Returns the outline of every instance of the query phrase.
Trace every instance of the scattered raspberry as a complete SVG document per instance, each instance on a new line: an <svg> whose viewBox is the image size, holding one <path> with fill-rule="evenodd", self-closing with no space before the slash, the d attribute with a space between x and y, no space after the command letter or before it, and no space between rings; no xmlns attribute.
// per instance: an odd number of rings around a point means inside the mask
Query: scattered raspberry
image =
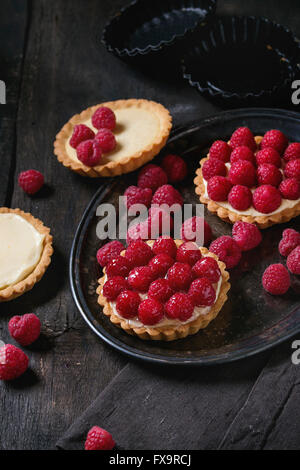
<svg viewBox="0 0 300 470"><path fill-rule="evenodd" d="M32 195L36 193L41 189L44 184L44 176L39 171L35 170L29 170L22 172L19 174L18 181L20 187L28 194Z"/></svg>
<svg viewBox="0 0 300 470"><path fill-rule="evenodd" d="M145 325L154 325L161 321L164 315L164 305L157 300L153 298L147 298L140 303L138 311L138 317L141 322Z"/></svg>
<svg viewBox="0 0 300 470"><path fill-rule="evenodd" d="M170 237L162 236L155 240L155 241L152 248L154 254L157 255L162 253L165 254L169 255L171 258L175 259L176 257L177 249L176 244L172 238Z"/></svg>
<svg viewBox="0 0 300 470"><path fill-rule="evenodd" d="M164 157L162 161L162 167L166 173L170 183L177 183L185 179L188 173L188 171L186 163L181 157L177 155L169 154Z"/></svg>
<svg viewBox="0 0 300 470"><path fill-rule="evenodd" d="M10 381L15 379L22 375L26 371L28 367L29 360L26 354L22 350L15 346L10 344L6 344L0 348L0 380Z"/></svg>
<svg viewBox="0 0 300 470"><path fill-rule="evenodd" d="M288 144L288 140L284 134L281 131L274 129L266 132L261 143L261 149L265 148L270 147L274 149L280 154L282 154L286 148Z"/></svg>
<svg viewBox="0 0 300 470"><path fill-rule="evenodd" d="M269 147L259 151L256 155L256 162L257 166L264 164L270 164L274 165L279 168L281 168L282 162L280 155L275 149Z"/></svg>
<svg viewBox="0 0 300 470"><path fill-rule="evenodd" d="M138 187L143 188L150 188L154 192L160 187L164 185L169 181L167 175L163 169L157 165L153 164L149 164L144 167L140 170L138 177Z"/></svg>
<svg viewBox="0 0 300 470"><path fill-rule="evenodd" d="M262 240L262 236L259 230L256 225L246 222L238 221L233 225L232 234L233 238L236 242L242 251L247 251L255 248L260 244Z"/></svg>
<svg viewBox="0 0 300 470"><path fill-rule="evenodd" d="M207 184L207 191L209 198L215 201L227 201L228 195L232 187L231 183L230 182L226 177L220 176L215 176L211 178L210 179Z"/></svg>
<svg viewBox="0 0 300 470"><path fill-rule="evenodd" d="M252 194L251 190L247 187L242 185L235 185L231 190L228 196L228 201L234 209L241 211L247 210L252 204Z"/></svg>
<svg viewBox="0 0 300 470"><path fill-rule="evenodd" d="M203 178L207 181L214 176L223 176L225 177L227 173L227 169L225 163L222 161L218 159L214 158L209 158L209 159L205 161L202 167L202 172Z"/></svg>
<svg viewBox="0 0 300 470"><path fill-rule="evenodd" d="M138 308L141 301L141 299L138 293L133 291L127 290L125 290L121 292L117 298L116 305L116 309L119 314L123 317L127 319L133 318L137 316L138 312Z"/></svg>
<svg viewBox="0 0 300 470"><path fill-rule="evenodd" d="M295 160L300 158L300 143L292 143L286 148L283 159L288 162L288 161Z"/></svg>
<svg viewBox="0 0 300 470"><path fill-rule="evenodd" d="M293 229L287 229L283 231L282 238L279 244L279 251L281 255L287 257L296 247L300 245L300 233Z"/></svg>
<svg viewBox="0 0 300 470"><path fill-rule="evenodd" d="M94 426L89 430L85 444L85 450L89 451L92 450L112 450L115 446L115 442L113 439L111 434L107 431L97 426Z"/></svg>
<svg viewBox="0 0 300 470"><path fill-rule="evenodd" d="M285 168L284 173L286 178L296 178L300 183L300 159L296 159L298 160L292 160L288 162Z"/></svg>
<svg viewBox="0 0 300 470"><path fill-rule="evenodd" d="M127 280L120 276L116 276L107 280L103 287L103 295L110 301L114 301L122 291L128 289L128 285Z"/></svg>
<svg viewBox="0 0 300 470"><path fill-rule="evenodd" d="M164 277L169 269L174 263L174 259L165 253L160 253L152 258L149 263L149 266L151 270L154 279L155 278Z"/></svg>
<svg viewBox="0 0 300 470"><path fill-rule="evenodd" d="M229 236L221 236L212 242L209 249L211 252L217 255L219 259L225 263L227 268L231 269L236 266L239 262L241 258L241 250L235 240Z"/></svg>
<svg viewBox="0 0 300 470"><path fill-rule="evenodd" d="M148 292L148 296L160 302L164 303L168 301L169 299L174 293L173 289L171 288L167 279L162 278L154 281L151 284Z"/></svg>
<svg viewBox="0 0 300 470"><path fill-rule="evenodd" d="M74 128L72 136L70 140L70 146L71 146L76 149L76 148L82 141L95 139L94 138L96 134L87 126L83 124L78 124L80 125L75 125Z"/></svg>
<svg viewBox="0 0 300 470"><path fill-rule="evenodd" d="M116 145L116 140L114 135L110 130L105 128L100 128L102 129L99 129L95 137L95 140L99 143L103 153L107 153L112 151L115 149Z"/></svg>
<svg viewBox="0 0 300 470"><path fill-rule="evenodd" d="M182 224L181 231L181 238L186 241L194 241L199 240L203 237L203 244L208 245L212 238L212 231L210 225L206 222L204 218L195 216L189 219L188 219ZM202 233L205 236L201 237Z"/></svg>
<svg viewBox="0 0 300 470"><path fill-rule="evenodd" d="M185 263L176 262L169 270L167 276L170 286L170 287L176 291L181 290L187 290L189 287L193 279L193 275L192 270L190 265Z"/></svg>
<svg viewBox="0 0 300 470"><path fill-rule="evenodd" d="M275 187L278 187L282 180L282 174L280 170L274 165L265 163L267 164L265 164L259 165L257 169L257 176L258 184L261 185L271 185Z"/></svg>
<svg viewBox="0 0 300 470"><path fill-rule="evenodd" d="M116 276L127 277L129 273L130 269L130 265L128 260L124 256L118 255L118 256L111 260L106 266L105 271L108 278L114 277Z"/></svg>
<svg viewBox="0 0 300 470"><path fill-rule="evenodd" d="M168 184L165 184L156 190L152 199L152 204L156 204L160 205L165 204L170 207L175 204L179 204L181 207L183 204L183 200L181 194L172 186Z"/></svg>
<svg viewBox="0 0 300 470"><path fill-rule="evenodd" d="M262 279L262 283L265 290L271 294L276 295L280 295L285 294L288 290L290 286L290 276L288 271L284 265L280 264L272 264L264 271Z"/></svg>
<svg viewBox="0 0 300 470"><path fill-rule="evenodd" d="M26 314L22 316L15 316L10 319L8 326L10 334L19 344L23 346L27 346L31 344L38 339L40 335L41 327L41 323L38 317L32 313L30 314Z"/></svg>
<svg viewBox="0 0 300 470"><path fill-rule="evenodd" d="M99 142L94 139L95 140L87 140L82 142L78 145L76 149L77 153L77 158L85 165L91 167L98 165L100 163L102 156L102 150L100 145Z"/></svg>
<svg viewBox="0 0 300 470"><path fill-rule="evenodd" d="M150 285L153 280L153 275L151 270L150 267L146 266L140 266L131 270L128 277L128 281L130 288L136 291L144 293L147 292L148 289Z"/></svg>
<svg viewBox="0 0 300 470"><path fill-rule="evenodd" d="M249 147L252 151L256 151L256 143L253 134L248 127L241 127L237 129L236 130L232 135L230 141L230 146L234 149L238 147L243 146Z"/></svg>
<svg viewBox="0 0 300 470"><path fill-rule="evenodd" d="M177 253L176 260L182 263L186 263L192 266L202 257L201 252L196 244L192 242L186 242L182 244L178 247Z"/></svg>
<svg viewBox="0 0 300 470"><path fill-rule="evenodd" d="M218 140L213 143L211 147L210 146L209 155L210 159L217 159L222 161L225 163L229 161L232 148L225 142L221 140Z"/></svg>
<svg viewBox="0 0 300 470"><path fill-rule="evenodd" d="M136 240L131 243L128 247L125 253L125 256L128 261L132 267L143 266L147 265L150 260L153 256L153 253L150 246L148 244L141 240Z"/></svg>
<svg viewBox="0 0 300 470"><path fill-rule="evenodd" d="M178 319L183 322L187 321L192 315L194 310L194 306L190 298L187 294L181 293L175 293L169 300L166 304L165 309L167 317L171 319Z"/></svg>
<svg viewBox="0 0 300 470"><path fill-rule="evenodd" d="M279 191L280 191L282 197L286 199L293 200L300 198L300 181L299 181L295 178L288 178L281 182L281 183L279 187Z"/></svg>
<svg viewBox="0 0 300 470"><path fill-rule="evenodd" d="M92 117L92 125L97 129L105 128L111 130L115 129L116 123L116 118L115 114L110 108L104 107L99 107L95 112Z"/></svg>
<svg viewBox="0 0 300 470"><path fill-rule="evenodd" d="M145 188L143 189L132 185L127 188L124 194L125 197L127 197L126 205L128 209L133 205L136 204L141 204L149 208L151 204L152 196L152 190L149 188Z"/></svg>
<svg viewBox="0 0 300 470"><path fill-rule="evenodd" d="M290 272L294 273L292 274L300 275L300 245L299 245L288 255L287 262L287 266Z"/></svg>
<svg viewBox="0 0 300 470"><path fill-rule="evenodd" d="M269 185L262 185L255 190L253 194L253 205L256 210L260 212L265 214L270 213L276 210L280 206L281 202L281 197L280 193L276 187Z"/></svg>
<svg viewBox="0 0 300 470"><path fill-rule="evenodd" d="M241 185L249 187L253 187L256 183L256 174L255 167L249 161L245 160L241 160L232 164L230 168L228 178L232 185Z"/></svg>
<svg viewBox="0 0 300 470"><path fill-rule="evenodd" d="M173 229L174 223L171 215L171 211L169 209L165 210L163 207L159 207L151 206L149 210L148 223L151 239L156 239L160 235L169 235Z"/></svg>
<svg viewBox="0 0 300 470"><path fill-rule="evenodd" d="M230 163L232 164L240 160L246 160L253 164L254 166L255 162L255 157L253 151L248 147L243 145L243 146L236 147L232 152L230 158Z"/></svg>
<svg viewBox="0 0 300 470"><path fill-rule="evenodd" d="M194 275L198 278L205 278L209 279L212 283L216 283L219 281L221 274L217 261L213 258L209 256L206 256L198 261L193 267L193 271Z"/></svg>
<svg viewBox="0 0 300 470"><path fill-rule="evenodd" d="M188 293L192 301L195 306L211 306L215 301L216 297L216 293L210 280L204 277L203 278L199 278L193 281L189 289Z"/></svg>
<svg viewBox="0 0 300 470"><path fill-rule="evenodd" d="M140 223L138 223L131 226L130 226L127 232L127 240L126 240L128 245L137 240L146 240L150 239L150 234L148 220L145 221Z"/></svg>
<svg viewBox="0 0 300 470"><path fill-rule="evenodd" d="M125 249L124 245L120 242L116 240L115 240L105 244L105 245L98 250L97 255L97 260L101 267L105 267L111 260L115 258Z"/></svg>

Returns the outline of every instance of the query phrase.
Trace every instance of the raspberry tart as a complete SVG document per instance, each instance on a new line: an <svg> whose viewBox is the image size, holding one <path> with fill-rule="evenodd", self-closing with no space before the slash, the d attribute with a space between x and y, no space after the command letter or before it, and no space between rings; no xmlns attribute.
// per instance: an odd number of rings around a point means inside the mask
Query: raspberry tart
<svg viewBox="0 0 300 470"><path fill-rule="evenodd" d="M49 228L45 227L41 221L35 218L30 213L25 213L19 209L11 209L2 207L0 210L0 302L7 301L14 299L33 288L34 284L40 280L44 274L51 261L51 256L53 252L52 243L52 238Z"/></svg>
<svg viewBox="0 0 300 470"><path fill-rule="evenodd" d="M127 333L145 340L155 340L170 341L182 338L196 333L207 326L219 313L227 299L227 293L230 288L229 275L225 268L225 264L219 261L217 256L210 252L205 248L200 248L192 242L186 242L169 238L162 242L165 237L145 242L140 240L131 243L128 248L121 253L121 258L125 259L128 270L124 272L124 262L114 260L104 268L104 276L99 280L98 295L98 302L103 308L103 312L113 324L121 328ZM116 264L123 275L117 276ZM111 269L114 264L113 277ZM190 249L186 250L189 243Z"/></svg>
<svg viewBox="0 0 300 470"><path fill-rule="evenodd" d="M196 192L199 196L202 203L206 204L209 211L216 214L226 222L234 223L238 221L253 223L263 229L275 224L287 222L300 214L300 161L299 144L288 144L288 140L281 131L273 129L269 131L263 136L254 136L249 128L241 127L234 132L229 142L218 141L214 142L207 157L202 159L195 178Z"/></svg>
<svg viewBox="0 0 300 470"><path fill-rule="evenodd" d="M57 135L54 144L54 152L60 162L66 167L82 175L93 177L110 177L130 172L140 167L155 157L165 145L170 133L172 125L172 119L167 109L158 103L146 100L129 99L107 102L90 107L70 119Z"/></svg>

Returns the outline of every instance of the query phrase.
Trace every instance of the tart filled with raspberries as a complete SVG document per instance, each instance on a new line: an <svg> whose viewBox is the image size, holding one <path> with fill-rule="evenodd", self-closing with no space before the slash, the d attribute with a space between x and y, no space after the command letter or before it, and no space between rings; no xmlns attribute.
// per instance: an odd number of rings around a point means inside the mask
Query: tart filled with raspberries
<svg viewBox="0 0 300 470"><path fill-rule="evenodd" d="M211 147L207 158L202 159L195 178L196 192L200 197L200 201L205 204L210 212L215 213L226 222L234 223L239 220L250 223L254 223L261 228L266 228L275 224L287 222L300 214L300 143L289 143L287 138L281 131L274 129L267 131L264 136L254 136L250 129L246 127L241 127L234 132L228 142L220 140L214 142Z"/></svg>
<svg viewBox="0 0 300 470"><path fill-rule="evenodd" d="M152 101L145 100L130 99L104 103L93 106L74 116L68 121L57 135L54 144L54 152L60 162L66 167L82 175L93 177L110 177L130 172L135 170L154 158L165 145L170 133L172 125L172 119L167 109L160 104Z"/></svg>
<svg viewBox="0 0 300 470"><path fill-rule="evenodd" d="M104 276L99 280L98 295L98 302L103 308L103 312L113 324L121 328L129 334L135 335L144 340L158 340L169 341L179 339L195 333L204 328L217 316L227 299L227 293L230 288L229 275L225 268L225 264L214 254L192 242L186 242L163 236L155 240L145 241L137 240L129 244L128 248L107 263L104 268Z"/></svg>

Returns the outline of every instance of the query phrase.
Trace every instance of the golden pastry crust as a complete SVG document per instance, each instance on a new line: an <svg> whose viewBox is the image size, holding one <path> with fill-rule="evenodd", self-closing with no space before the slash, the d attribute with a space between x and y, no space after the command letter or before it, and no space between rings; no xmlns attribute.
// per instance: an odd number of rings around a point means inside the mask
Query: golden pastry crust
<svg viewBox="0 0 300 470"><path fill-rule="evenodd" d="M62 164L66 167L83 176L96 177L111 177L131 172L144 165L155 157L165 145L169 136L172 126L172 119L168 110L161 104L151 101L140 99L130 99L126 100L120 100L103 103L90 107L80 113L73 116L63 127L56 137L54 144L54 153ZM66 144L73 132L74 126L83 122L91 118L95 111L102 106L108 107L113 110L131 108L143 108L159 116L161 123L161 128L159 133L154 141L143 149L131 155L118 161L111 161L107 163L93 167L89 167L78 161L71 159L67 153L66 148Z"/></svg>
<svg viewBox="0 0 300 470"><path fill-rule="evenodd" d="M122 328L126 333L137 336L141 339L146 340L152 340L171 341L184 338L190 335L196 334L201 329L206 328L211 321L217 316L227 299L227 293L230 289L229 276L224 263L218 260L218 258L215 254L211 253L205 248L201 246L200 250L203 256L207 256L208 254L218 262L222 277L222 281L218 297L216 302L211 308L208 314L199 317L189 323L183 324L179 324L175 326L147 327L133 327L129 325L127 320L115 315L110 304L102 294L102 291L105 280L105 276L99 279L99 286L97 290L98 298L98 302L103 308L103 312L115 326ZM181 240L175 240L178 247L184 242ZM153 241L146 242L151 245ZM125 251L120 254L124 255Z"/></svg>
<svg viewBox="0 0 300 470"><path fill-rule="evenodd" d="M47 268L51 262L51 257L53 253L52 241L53 239L50 233L50 229L44 226L44 225L40 220L33 217L30 213L26 213L19 209L11 209L3 207L0 210L0 214L7 213L11 213L19 215L32 225L39 233L45 235L44 242L44 247L39 261L34 270L24 279L1 290L0 291L0 302L10 301L20 296L26 292L32 289L35 284L42 278Z"/></svg>

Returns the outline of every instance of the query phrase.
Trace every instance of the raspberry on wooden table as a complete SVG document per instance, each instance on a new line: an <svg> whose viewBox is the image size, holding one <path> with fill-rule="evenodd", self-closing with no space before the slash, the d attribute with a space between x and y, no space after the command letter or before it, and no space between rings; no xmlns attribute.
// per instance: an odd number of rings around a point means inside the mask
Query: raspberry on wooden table
<svg viewBox="0 0 300 470"><path fill-rule="evenodd" d="M127 280L120 276L116 276L111 278L106 281L103 287L103 295L110 301L114 301L122 291L128 289L128 284Z"/></svg>
<svg viewBox="0 0 300 470"><path fill-rule="evenodd" d="M227 143L221 140L218 140L213 143L211 147L210 146L209 155L210 159L217 159L223 161L224 163L229 162L232 149Z"/></svg>
<svg viewBox="0 0 300 470"><path fill-rule="evenodd" d="M246 186L240 185L234 185L228 195L228 201L234 209L241 211L245 211L245 210L249 209L252 204L252 193L250 189Z"/></svg>
<svg viewBox="0 0 300 470"><path fill-rule="evenodd" d="M256 210L262 213L270 213L278 209L281 204L281 197L280 193L276 187L269 185L262 185L255 190L253 194L253 205Z"/></svg>
<svg viewBox="0 0 300 470"><path fill-rule="evenodd" d="M294 273L292 274L300 275L300 245L299 245L295 248L294 248L292 252L288 255L287 262L287 266L290 272Z"/></svg>
<svg viewBox="0 0 300 470"><path fill-rule="evenodd" d="M73 133L69 143L71 144L69 145L76 149L77 147L82 141L95 139L94 138L95 134L92 129L87 126L83 124L79 124L74 126Z"/></svg>
<svg viewBox="0 0 300 470"><path fill-rule="evenodd" d="M27 346L31 344L39 338L41 330L41 323L38 317L32 313L21 316L15 316L11 318L9 322L8 327L10 334L19 344L23 346Z"/></svg>
<svg viewBox="0 0 300 470"><path fill-rule="evenodd" d="M168 178L165 172L160 166L153 164L148 164L140 170L138 177L138 187L143 188L141 189L150 188L154 192L160 187L164 185L168 182Z"/></svg>
<svg viewBox="0 0 300 470"><path fill-rule="evenodd" d="M286 178L294 178L298 180L300 183L300 159L296 159L298 160L292 160L287 163L285 168L284 173Z"/></svg>
<svg viewBox="0 0 300 470"><path fill-rule="evenodd" d="M119 314L123 317L127 319L133 318L138 315L138 309L141 299L138 293L134 291L128 290L124 290L118 295L116 303L116 309Z"/></svg>
<svg viewBox="0 0 300 470"><path fill-rule="evenodd" d="M89 451L93 450L97 451L98 450L112 450L115 446L115 442L113 439L111 434L107 431L97 426L93 426L88 433L85 444L85 450Z"/></svg>
<svg viewBox="0 0 300 470"><path fill-rule="evenodd" d="M256 162L257 166L264 164L270 164L274 165L279 168L281 168L282 162L280 155L276 150L270 147L269 148L267 147L257 152L256 157Z"/></svg>
<svg viewBox="0 0 300 470"><path fill-rule="evenodd" d="M97 129L105 128L111 130L115 129L116 123L116 118L115 114L110 108L106 107L99 107L95 112L92 117L92 125Z"/></svg>
<svg viewBox="0 0 300 470"><path fill-rule="evenodd" d="M17 378L23 374L28 368L29 360L26 354L22 350L15 346L10 344L6 344L0 348L0 380L8 381L13 380Z"/></svg>
<svg viewBox="0 0 300 470"><path fill-rule="evenodd" d="M28 194L32 195L36 193L41 189L44 184L44 176L39 171L35 170L29 170L22 172L19 174L18 181L20 187Z"/></svg>
<svg viewBox="0 0 300 470"><path fill-rule="evenodd" d="M289 200L295 200L300 198L300 181L299 181L295 178L285 178L287 179L283 180L279 186L279 190L281 194L282 197Z"/></svg>
<svg viewBox="0 0 300 470"><path fill-rule="evenodd" d="M179 292L173 295L168 301L165 306L166 316L171 319L177 319L183 322L188 320L192 315L194 310L194 306L188 294Z"/></svg>
<svg viewBox="0 0 300 470"><path fill-rule="evenodd" d="M164 277L169 269L174 263L174 259L169 256L168 254L164 253L160 253L152 258L149 263L149 266L151 270L154 279L155 278Z"/></svg>
<svg viewBox="0 0 300 470"><path fill-rule="evenodd" d="M157 300L160 302L164 303L168 301L169 299L174 293L173 289L171 288L167 279L161 278L152 282L149 288L148 292L148 296Z"/></svg>
<svg viewBox="0 0 300 470"><path fill-rule="evenodd" d="M170 256L170 257L174 259L176 258L177 248L176 244L172 238L166 236L162 236L155 240L155 241L152 248L154 255L163 254L161 253L166 254Z"/></svg>
<svg viewBox="0 0 300 470"><path fill-rule="evenodd" d="M113 151L115 148L117 143L114 135L109 129L101 128L103 129L99 129L95 137L95 140L99 143L103 153L107 153Z"/></svg>
<svg viewBox="0 0 300 470"><path fill-rule="evenodd" d="M162 167L166 173L170 183L177 183L183 181L186 177L188 173L187 164L180 156L172 154L168 154L163 158L162 163Z"/></svg>
<svg viewBox="0 0 300 470"><path fill-rule="evenodd" d="M127 277L129 273L130 269L130 264L128 260L124 256L120 255L118 255L118 256L112 259L106 266L105 271L108 278L114 277L116 276Z"/></svg>
<svg viewBox="0 0 300 470"><path fill-rule="evenodd" d="M139 292L144 293L148 290L150 285L153 280L153 274L150 267L148 266L140 266L132 269L129 274L128 279L128 283L131 289Z"/></svg>
<svg viewBox="0 0 300 470"><path fill-rule="evenodd" d="M102 150L100 145L99 142L94 139L95 140L86 140L82 142L77 146L76 150L77 154L77 158L85 165L91 167L95 166L99 164L102 158Z"/></svg>
<svg viewBox="0 0 300 470"><path fill-rule="evenodd" d="M249 187L253 187L256 182L256 172L255 168L252 163L246 160L240 160L232 164L229 171L228 178L232 185L241 185Z"/></svg>
<svg viewBox="0 0 300 470"><path fill-rule="evenodd" d="M186 263L192 266L199 260L200 260L202 256L201 252L198 247L194 242L185 242L179 246L177 252L176 261L183 263Z"/></svg>
<svg viewBox="0 0 300 470"><path fill-rule="evenodd" d="M262 236L260 231L256 225L249 223L241 221L237 221L233 226L232 233L233 238L236 242L242 251L246 251L251 250L255 248L260 244L262 240Z"/></svg>
<svg viewBox="0 0 300 470"><path fill-rule="evenodd" d="M241 250L235 240L229 236L221 236L212 242L209 249L212 253L216 254L221 261L223 261L228 269L232 269L233 267L237 266L241 258Z"/></svg>
<svg viewBox="0 0 300 470"><path fill-rule="evenodd" d="M217 202L227 201L228 195L232 187L232 185L228 178L221 176L215 176L211 178L210 179L207 184L207 192L210 199Z"/></svg>
<svg viewBox="0 0 300 470"><path fill-rule="evenodd" d="M285 150L288 144L288 140L284 134L279 130L275 129L273 129L266 132L261 143L261 149L265 148L270 147L274 149L280 154L282 154Z"/></svg>
<svg viewBox="0 0 300 470"><path fill-rule="evenodd" d="M252 151L255 151L257 146L255 141L254 136L250 129L247 127L241 127L237 129L236 129L232 135L230 141L230 146L234 149L241 146L245 146L249 147Z"/></svg>
<svg viewBox="0 0 300 470"><path fill-rule="evenodd" d="M167 274L167 278L171 287L176 291L181 290L187 290L189 287L193 279L193 275L192 270L190 265L185 263L176 262L169 270Z"/></svg>
<svg viewBox="0 0 300 470"><path fill-rule="evenodd" d="M105 267L110 261L116 257L125 249L124 245L120 242L116 240L107 243L98 250L97 255L97 260L101 267Z"/></svg>
<svg viewBox="0 0 300 470"><path fill-rule="evenodd" d="M204 218L198 216L194 216L188 219L183 222L181 229L181 238L186 241L195 241L201 238L201 233L203 233L203 244L208 245L212 238L212 231L210 225L206 222Z"/></svg>
<svg viewBox="0 0 300 470"><path fill-rule="evenodd" d="M202 173L203 177L207 182L211 177L216 176L226 176L227 172L227 169L225 163L221 160L214 158L209 158L209 159L205 161L202 167Z"/></svg>
<svg viewBox="0 0 300 470"><path fill-rule="evenodd" d="M166 184L157 189L153 196L152 200L152 204L156 204L160 205L165 204L170 207L176 204L180 205L181 207L183 204L183 200L181 195L178 190L175 189L172 185Z"/></svg>
<svg viewBox="0 0 300 470"><path fill-rule="evenodd" d="M270 164L263 164L258 166L257 171L257 180L259 185L264 185L269 184L275 187L278 187L282 180L282 174L280 170L274 165Z"/></svg>
<svg viewBox="0 0 300 470"><path fill-rule="evenodd" d="M296 247L300 245L300 233L293 229L287 229L283 231L281 242L280 240L279 245L279 253L283 256L287 257Z"/></svg>
<svg viewBox="0 0 300 470"><path fill-rule="evenodd" d="M288 162L289 161L297 159L300 159L300 143L291 143L286 149L284 153L284 160Z"/></svg>
<svg viewBox="0 0 300 470"><path fill-rule="evenodd" d="M209 279L212 283L216 283L220 280L221 273L220 269L216 260L210 256L206 256L198 261L197 262L193 267L192 269L195 276L195 277L200 278L205 278Z"/></svg>
<svg viewBox="0 0 300 470"><path fill-rule="evenodd" d="M154 255L150 246L142 240L138 240L131 242L125 253L125 257L128 261L131 267L143 266L147 265L150 260Z"/></svg>
<svg viewBox="0 0 300 470"><path fill-rule="evenodd" d="M149 188L145 188L143 189L132 185L127 188L124 194L125 197L127 197L126 203L126 207L129 209L132 206L136 204L141 204L149 208L151 204L152 196L152 190Z"/></svg>
<svg viewBox="0 0 300 470"><path fill-rule="evenodd" d="M230 163L232 164L240 160L246 160L253 164L254 166L255 162L255 157L253 151L248 147L244 145L237 147L232 151L230 158Z"/></svg>
<svg viewBox="0 0 300 470"><path fill-rule="evenodd" d="M149 230L150 235L152 239L156 239L160 235L169 235L173 229L174 223L170 211L166 210L162 207L151 206L149 210L148 220Z"/></svg>
<svg viewBox="0 0 300 470"><path fill-rule="evenodd" d="M198 278L193 281L189 289L188 294L194 305L199 307L202 306L212 306L216 299L216 293L210 280L204 277L202 278Z"/></svg>
<svg viewBox="0 0 300 470"><path fill-rule="evenodd" d="M156 299L152 298L147 298L140 303L138 311L138 317L141 322L146 325L154 325L161 321L164 315L164 305Z"/></svg>
<svg viewBox="0 0 300 470"><path fill-rule="evenodd" d="M285 294L288 290L291 284L290 277L289 273L286 267L281 264L271 264L264 272L262 278L262 282L264 289L268 292L273 295L281 295Z"/></svg>

